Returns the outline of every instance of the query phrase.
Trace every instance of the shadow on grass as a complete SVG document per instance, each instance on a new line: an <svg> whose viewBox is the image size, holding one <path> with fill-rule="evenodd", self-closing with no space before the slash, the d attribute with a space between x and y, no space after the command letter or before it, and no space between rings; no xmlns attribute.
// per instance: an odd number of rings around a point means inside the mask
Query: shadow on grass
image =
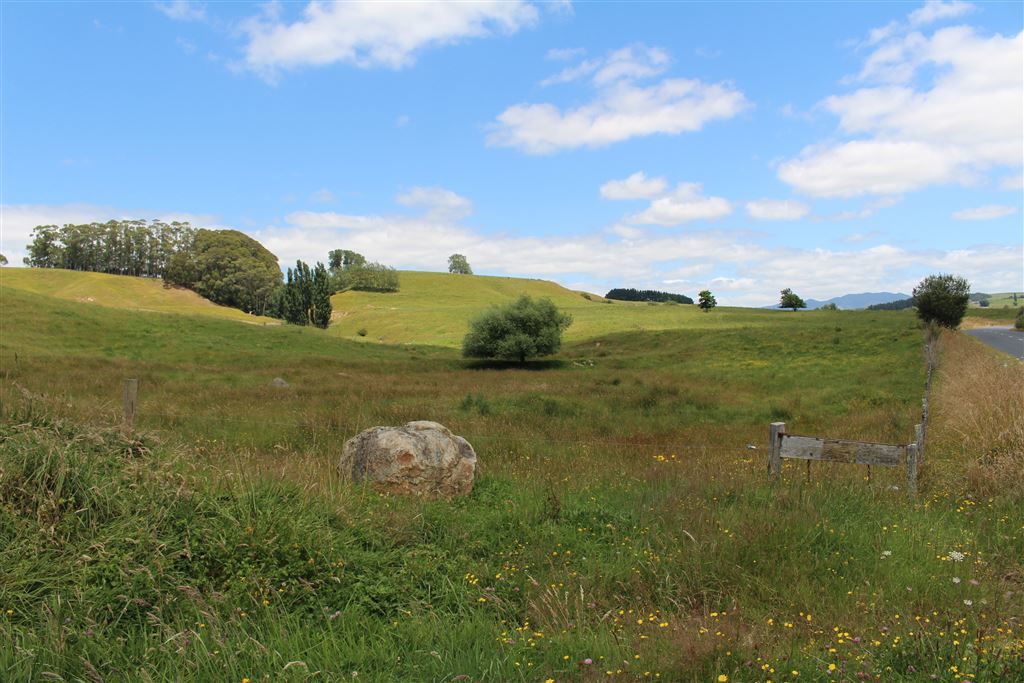
<svg viewBox="0 0 1024 683"><path fill-rule="evenodd" d="M568 366L565 360L529 360L524 362L488 359L484 360L474 360L465 362L464 367L471 370L517 370L540 371L560 369Z"/></svg>

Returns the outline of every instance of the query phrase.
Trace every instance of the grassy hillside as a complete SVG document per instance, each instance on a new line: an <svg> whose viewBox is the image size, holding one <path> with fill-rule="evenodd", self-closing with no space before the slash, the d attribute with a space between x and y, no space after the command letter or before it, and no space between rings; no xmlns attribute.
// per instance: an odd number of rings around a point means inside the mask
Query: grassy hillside
<svg viewBox="0 0 1024 683"><path fill-rule="evenodd" d="M569 343L560 359L524 367L467 363L452 348L354 343L312 328L244 326L210 317L161 315L79 304L4 286L0 297L0 680L136 680L555 680L776 681L1020 679L1024 674L1024 642L1019 638L1024 540L1019 470L1024 435L1004 426L1024 423L1024 371L961 335L947 335L919 500L907 499L901 471L842 466L787 464L781 485L764 481L767 422L782 419L791 431L888 442L908 440L918 416L922 378L920 334L911 312L805 314L721 310L676 330L618 332ZM437 419L475 444L484 470L471 497L431 502L379 496L339 481L334 469L343 441L365 427ZM140 377L139 436L118 433L121 381ZM679 309L639 306L641 312Z"/></svg>
<svg viewBox="0 0 1024 683"><path fill-rule="evenodd" d="M45 295L79 303L125 309L195 316L208 316L258 324L270 323L277 324L276 320L259 316L253 316L236 309L217 305L187 289L165 286L162 280L56 269L22 268L1 268L0 273L0 286Z"/></svg>
<svg viewBox="0 0 1024 683"><path fill-rule="evenodd" d="M1017 291L1017 304L1014 303L1012 291L1003 293L990 293L989 300L990 304L988 308L1002 308L1007 307L1015 309L1024 305L1024 293ZM973 309L980 308L979 302L971 301L969 306Z"/></svg>
<svg viewBox="0 0 1024 683"><path fill-rule="evenodd" d="M402 271L400 275L401 291L394 293L347 292L333 296L334 316L331 331L344 337L358 339L360 330L366 331L365 339L392 344L417 343L456 347L460 345L472 318L492 305L510 302L522 294L550 298L563 310L571 314L575 320L565 335L569 342L594 338L618 332L636 332L685 328L722 329L764 324L781 312L768 310L719 308L705 315L695 305L655 304L606 300L599 296L575 292L548 281L511 278Z"/></svg>

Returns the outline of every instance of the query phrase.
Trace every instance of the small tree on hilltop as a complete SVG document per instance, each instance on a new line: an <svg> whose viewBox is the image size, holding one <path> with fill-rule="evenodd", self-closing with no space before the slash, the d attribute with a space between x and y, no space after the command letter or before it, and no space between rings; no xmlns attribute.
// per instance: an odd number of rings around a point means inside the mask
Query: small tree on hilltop
<svg viewBox="0 0 1024 683"><path fill-rule="evenodd" d="M701 290L698 295L698 306L706 313L717 305L716 299L710 290Z"/></svg>
<svg viewBox="0 0 1024 683"><path fill-rule="evenodd" d="M456 253L449 256L448 263L448 267L449 273L458 274L472 275L473 272L467 259L464 255Z"/></svg>
<svg viewBox="0 0 1024 683"><path fill-rule="evenodd" d="M964 278L948 274L926 276L913 290L913 297L919 318L926 323L933 323L955 330L960 324L967 310L970 298L970 284Z"/></svg>
<svg viewBox="0 0 1024 683"><path fill-rule="evenodd" d="M780 308L788 308L796 311L797 309L806 308L806 304L803 299L794 293L789 287L780 291Z"/></svg>
<svg viewBox="0 0 1024 683"><path fill-rule="evenodd" d="M514 303L501 307L494 307L470 322L470 330L463 342L463 353L464 357L524 361L530 358L554 354L560 349L562 332L572 323L572 317L558 310L550 299L535 300L524 294Z"/></svg>

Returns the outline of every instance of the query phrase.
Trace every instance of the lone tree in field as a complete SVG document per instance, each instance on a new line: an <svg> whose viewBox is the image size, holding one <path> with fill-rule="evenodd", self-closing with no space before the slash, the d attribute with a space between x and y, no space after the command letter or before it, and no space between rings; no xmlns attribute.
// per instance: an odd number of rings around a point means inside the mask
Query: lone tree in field
<svg viewBox="0 0 1024 683"><path fill-rule="evenodd" d="M449 256L448 263L448 267L449 273L456 274L472 275L473 273L467 259L464 255L456 253Z"/></svg>
<svg viewBox="0 0 1024 683"><path fill-rule="evenodd" d="M948 274L929 275L915 287L912 293L918 317L926 323L933 323L955 330L960 324L967 310L970 298L970 284L964 278Z"/></svg>
<svg viewBox="0 0 1024 683"><path fill-rule="evenodd" d="M8 265L8 260L6 256L2 254L0 254L0 266L4 266Z"/></svg>
<svg viewBox="0 0 1024 683"><path fill-rule="evenodd" d="M698 295L698 306L706 313L717 305L716 299L710 290L701 290Z"/></svg>
<svg viewBox="0 0 1024 683"><path fill-rule="evenodd" d="M524 362L528 359L556 353L560 349L562 333L572 322L572 317L558 310L550 299L533 299L524 294L515 302L502 307L494 307L470 322L470 329L463 342L463 356L473 358L512 360Z"/></svg>
<svg viewBox="0 0 1024 683"><path fill-rule="evenodd" d="M806 308L806 304L803 299L794 293L789 287L780 291L780 308L788 308L796 311L797 309Z"/></svg>

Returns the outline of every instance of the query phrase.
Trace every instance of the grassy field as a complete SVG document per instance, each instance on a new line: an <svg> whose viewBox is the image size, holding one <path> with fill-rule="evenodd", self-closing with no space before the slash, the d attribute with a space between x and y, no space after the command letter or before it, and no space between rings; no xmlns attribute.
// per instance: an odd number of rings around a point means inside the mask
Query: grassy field
<svg viewBox="0 0 1024 683"><path fill-rule="evenodd" d="M2 268L0 272L0 287L41 294L75 302L115 308L196 316L208 316L257 324L279 324L277 320L248 314L233 308L217 305L187 289L165 286L160 279L133 277L56 269Z"/></svg>
<svg viewBox="0 0 1024 683"><path fill-rule="evenodd" d="M398 297L432 302L439 291L419 292L403 272L403 294L362 296L367 337L404 342L403 346L349 341L348 317L332 330L239 325L210 317L163 315L80 304L7 286L0 291L0 680L103 680L682 681L1014 680L1024 677L1024 490L1024 367L960 334L943 336L920 497L907 497L901 472L841 465L786 466L782 483L772 488L764 478L767 423L783 419L791 432L890 442L910 441L923 390L922 334L911 312L780 312L594 303L566 290L556 294L580 324L557 359L522 367L466 362L454 350L465 311L518 293L521 282L473 277L445 315L421 313ZM472 496L449 502L390 498L339 482L334 468L344 440L368 426L436 419L472 441L483 470ZM140 377L138 432L119 432L120 388L125 377ZM397 300L390 316L372 301Z"/></svg>
<svg viewBox="0 0 1024 683"><path fill-rule="evenodd" d="M571 314L575 320L565 335L568 342L589 339L612 333L652 331L686 328L719 329L740 327L747 324L757 324L783 312L767 310L718 308L705 315L694 305L662 304L605 300L600 296L575 292L548 281L404 271L400 273L401 291L393 293L346 292L333 296L334 318L330 332L352 339L360 340L359 330L365 331L365 340L394 344L411 343L454 347L460 345L471 319L489 306L510 302L522 294L550 298L561 309Z"/></svg>
<svg viewBox="0 0 1024 683"><path fill-rule="evenodd" d="M1009 292L1004 293L991 293L989 297L990 304L987 308L1010 308L1015 310L1024 304L1024 292L1017 292L1017 302L1015 303L1013 297L1015 293ZM972 309L981 308L977 302L972 301L970 305Z"/></svg>

